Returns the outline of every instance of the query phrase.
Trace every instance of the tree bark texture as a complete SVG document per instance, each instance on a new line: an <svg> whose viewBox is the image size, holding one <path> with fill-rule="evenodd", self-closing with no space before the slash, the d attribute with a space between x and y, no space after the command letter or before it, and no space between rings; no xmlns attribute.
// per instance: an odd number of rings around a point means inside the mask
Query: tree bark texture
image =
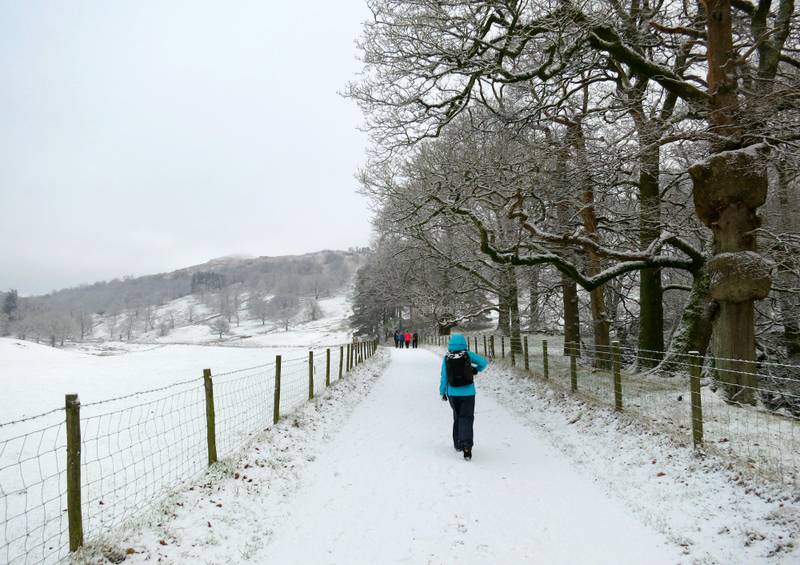
<svg viewBox="0 0 800 565"><path fill-rule="evenodd" d="M757 211L767 198L766 150L755 147L741 148L742 132L740 127L735 64L737 60L733 48L730 0L705 0L706 16L710 132L718 136L711 146L712 154L706 161L693 165L689 170L693 184L693 197L697 215L713 232L714 255L708 266L711 279L711 297L720 303L719 316L715 325L715 353L718 358L717 366L727 401L755 404L757 385L755 353L754 300L765 298L770 288L770 267L765 259L757 253L754 230L761 226Z"/></svg>
<svg viewBox="0 0 800 565"><path fill-rule="evenodd" d="M598 239L598 223L595 209L593 183L590 175L582 124L578 120L572 127L572 141L576 154L576 164L581 186L581 217L584 229L590 238ZM602 286L590 291L590 302L594 341L594 358L595 366L603 368L610 368L610 325L607 314L604 289ZM600 257L594 251L590 250L586 252L587 258L587 275L594 276L601 272L602 266Z"/></svg>
<svg viewBox="0 0 800 565"><path fill-rule="evenodd" d="M638 345L639 349L639 364L645 367L653 367L661 360L664 347L663 327L664 323L663 304L663 291L660 268L649 268L640 271L640 309ZM661 226L659 174L660 160L660 148L653 137L642 132L640 139L641 150L639 187L640 205L640 244L642 249L646 249L659 235Z"/></svg>

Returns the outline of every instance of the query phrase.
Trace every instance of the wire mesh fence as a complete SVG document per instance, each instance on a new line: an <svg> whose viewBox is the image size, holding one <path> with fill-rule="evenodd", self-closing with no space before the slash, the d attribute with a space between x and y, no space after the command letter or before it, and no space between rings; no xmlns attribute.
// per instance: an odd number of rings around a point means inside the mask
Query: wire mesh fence
<svg viewBox="0 0 800 565"><path fill-rule="evenodd" d="M83 526L85 535L91 536L117 526L132 515L142 510L164 490L172 488L204 471L203 460L195 455L204 451L203 433L205 429L204 396L201 382L176 387L155 398L81 418L81 491L83 495L84 517ZM80 407L84 413L91 413L92 404Z"/></svg>
<svg viewBox="0 0 800 565"><path fill-rule="evenodd" d="M355 365L357 359L363 361L377 350L376 342L356 343L317 348L258 366L216 374L206 370L205 376L113 399L61 408L34 417L0 424L0 564L60 563L85 540L95 539L153 507L171 491L203 474L212 462L235 454L258 433L274 424L277 416L288 414L343 376ZM74 413L76 417L77 440L69 441L68 416ZM72 455L78 463L79 472L72 475L66 470Z"/></svg>
<svg viewBox="0 0 800 565"><path fill-rule="evenodd" d="M62 509L66 507L66 468L65 464L66 440L64 409L16 422L13 426L0 427L0 517L2 521L0 563L24 563L32 555L39 562L53 562L65 557L67 540L66 517Z"/></svg>
<svg viewBox="0 0 800 565"><path fill-rule="evenodd" d="M667 353L643 350L618 344L596 345L584 343L565 343L557 338L522 334L513 338L499 334L467 335L470 349L534 375L592 402L619 410L636 417L658 431L669 434L681 442L724 457L743 471L796 486L800 485L800 366L762 361L739 361L707 356L703 360L693 355L670 353L668 361L659 366ZM447 336L427 336L428 344L447 346Z"/></svg>

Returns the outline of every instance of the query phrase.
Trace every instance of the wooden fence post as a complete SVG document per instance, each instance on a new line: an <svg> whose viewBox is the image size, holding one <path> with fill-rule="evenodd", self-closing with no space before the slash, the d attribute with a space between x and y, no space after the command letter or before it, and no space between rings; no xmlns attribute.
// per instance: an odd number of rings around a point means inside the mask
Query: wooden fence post
<svg viewBox="0 0 800 565"><path fill-rule="evenodd" d="M215 414L214 401L213 384L210 369L204 369L203 372L206 406L207 432L208 462L209 466L217 462L216 436L215 431Z"/></svg>
<svg viewBox="0 0 800 565"><path fill-rule="evenodd" d="M516 366L516 355L515 353L517 348L514 347L514 336L511 336L509 340L509 349L511 364L512 368Z"/></svg>
<svg viewBox="0 0 800 565"><path fill-rule="evenodd" d="M314 370L313 355L313 351L309 351L308 358L308 399L311 400L314 398Z"/></svg>
<svg viewBox="0 0 800 565"><path fill-rule="evenodd" d="M349 342L346 346L346 355L347 353L346 362L346 371L349 373L351 369L351 345Z"/></svg>
<svg viewBox="0 0 800 565"><path fill-rule="evenodd" d="M488 357L487 337L485 334L483 337L483 342L484 356Z"/></svg>
<svg viewBox="0 0 800 565"><path fill-rule="evenodd" d="M547 380L549 377L549 369L548 348L548 344L547 340L542 340L543 365L543 378Z"/></svg>
<svg viewBox="0 0 800 565"><path fill-rule="evenodd" d="M274 389L273 412L273 424L277 424L280 418L280 407L281 385L281 363L282 359L281 355L277 355L275 363L275 376Z"/></svg>
<svg viewBox="0 0 800 565"><path fill-rule="evenodd" d="M330 387L330 378L331 368L330 364L331 360L331 355L330 348L326 348L326 372L325 377L326 387Z"/></svg>
<svg viewBox="0 0 800 565"><path fill-rule="evenodd" d="M505 356L505 340L503 335L501 335L501 358L504 358Z"/></svg>
<svg viewBox="0 0 800 565"><path fill-rule="evenodd" d="M621 358L620 345L619 341L613 341L612 344L614 384L614 391L615 411L623 411L622 387L621 380Z"/></svg>
<svg viewBox="0 0 800 565"><path fill-rule="evenodd" d="M70 552L77 551L83 544L84 538L82 520L81 497L81 442L80 419L80 402L77 394L69 394L65 395L66 425L67 459L66 469L67 489L67 504L69 539L69 546Z"/></svg>
<svg viewBox="0 0 800 565"><path fill-rule="evenodd" d="M528 337L526 334L523 339L524 361L524 367L525 371L529 371L529 352Z"/></svg>
<svg viewBox="0 0 800 565"><path fill-rule="evenodd" d="M344 346L340 346L339 363L339 379L341 380L343 376L344 356Z"/></svg>
<svg viewBox="0 0 800 565"><path fill-rule="evenodd" d="M702 366L702 358L698 351L690 351L691 367L690 379L691 399L691 411L692 421L693 443L695 448L702 447L703 443L703 424L702 405L700 381Z"/></svg>
<svg viewBox="0 0 800 565"><path fill-rule="evenodd" d="M569 351L570 357L570 367L571 389L572 393L577 392L577 365L576 352L574 347L570 347Z"/></svg>
<svg viewBox="0 0 800 565"><path fill-rule="evenodd" d="M490 357L494 359L496 355L495 350L495 342L494 335L490 335L489 337L490 353Z"/></svg>

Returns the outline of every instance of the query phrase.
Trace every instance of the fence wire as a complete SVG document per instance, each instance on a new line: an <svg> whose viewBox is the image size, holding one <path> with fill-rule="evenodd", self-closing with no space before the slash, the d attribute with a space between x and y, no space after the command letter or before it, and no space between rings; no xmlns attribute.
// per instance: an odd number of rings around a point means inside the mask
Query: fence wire
<svg viewBox="0 0 800 565"><path fill-rule="evenodd" d="M0 516L3 520L0 541L0 563L34 563L55 562L67 556L66 499L66 470L65 466L66 438L63 410L29 419L13 428L25 428L16 436L11 427L3 429L0 438ZM46 423L59 416L57 423Z"/></svg>
<svg viewBox="0 0 800 565"><path fill-rule="evenodd" d="M90 541L152 508L171 491L203 474L209 465L206 392L203 378L194 378L154 389L81 405L80 427L81 511L85 540ZM67 434L64 407L31 417L0 424L0 563L19 564L59 563L69 557L69 533L67 513ZM234 455L258 433L273 425L276 361L212 375L217 457L222 458ZM282 418L309 399L309 356L298 352L282 359L280 409ZM338 344L313 349L313 394L321 394L326 387L327 349L330 349L330 384L348 372L347 345Z"/></svg>
<svg viewBox="0 0 800 565"><path fill-rule="evenodd" d="M192 384L190 388L170 393L158 398L81 419L82 453L82 486L84 513L84 535L91 537L118 526L125 520L146 509L165 492L202 473L204 469L204 458L200 456L205 450L205 398L202 385Z"/></svg>

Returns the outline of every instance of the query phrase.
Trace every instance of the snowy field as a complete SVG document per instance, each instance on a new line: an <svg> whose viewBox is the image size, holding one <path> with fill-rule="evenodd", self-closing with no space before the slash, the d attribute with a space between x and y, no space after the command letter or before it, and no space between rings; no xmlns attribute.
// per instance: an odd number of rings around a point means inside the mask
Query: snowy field
<svg viewBox="0 0 800 565"><path fill-rule="evenodd" d="M602 410L590 410L588 404L496 364L479 379L476 412L476 443L473 460L467 463L451 448L449 407L438 398L439 357L426 350L391 350L389 367L369 365L285 422L255 438L240 455L176 496L155 513L90 551L86 561L107 562L124 555L127 562L198 563L443 563L652 564L795 564L800 509L797 493L754 487L731 472L678 447L668 437L650 434L628 418Z"/></svg>
<svg viewBox="0 0 800 565"><path fill-rule="evenodd" d="M351 339L347 318L351 313L349 300L346 295L319 301L324 315L319 321L293 324L288 331L270 325L262 327L258 321L242 320L239 328L232 327L233 334L220 343L206 325L199 324L180 327L163 338L145 335L135 342L101 341L70 345L66 348L54 348L32 342L0 337L0 378L4 391L0 398L0 423L35 415L63 406L65 393L78 393L85 404L173 384L202 376L203 369L210 368L215 374L273 362L276 355L292 358L303 357L306 350L326 345L345 343Z"/></svg>
<svg viewBox="0 0 800 565"><path fill-rule="evenodd" d="M23 563L54 562L65 555L66 536L65 497L65 431L64 394L78 392L81 402L84 526L88 539L134 518L173 488L206 471L205 404L202 370L209 367L214 377L218 449L221 458L237 451L257 432L271 425L276 355L282 355L281 411L285 414L308 399L308 351L314 351L314 387L317 394L325 388L325 348L331 347L331 381L339 379L340 345L351 338L346 330L350 304L345 296L321 302L325 316L315 322L295 323L289 331L266 327L256 329L254 323L242 323L234 342L190 344L97 341L57 348L14 339L0 338L0 378L5 392L0 397L0 535L0 562ZM181 337L208 338L208 326L186 326Z"/></svg>

